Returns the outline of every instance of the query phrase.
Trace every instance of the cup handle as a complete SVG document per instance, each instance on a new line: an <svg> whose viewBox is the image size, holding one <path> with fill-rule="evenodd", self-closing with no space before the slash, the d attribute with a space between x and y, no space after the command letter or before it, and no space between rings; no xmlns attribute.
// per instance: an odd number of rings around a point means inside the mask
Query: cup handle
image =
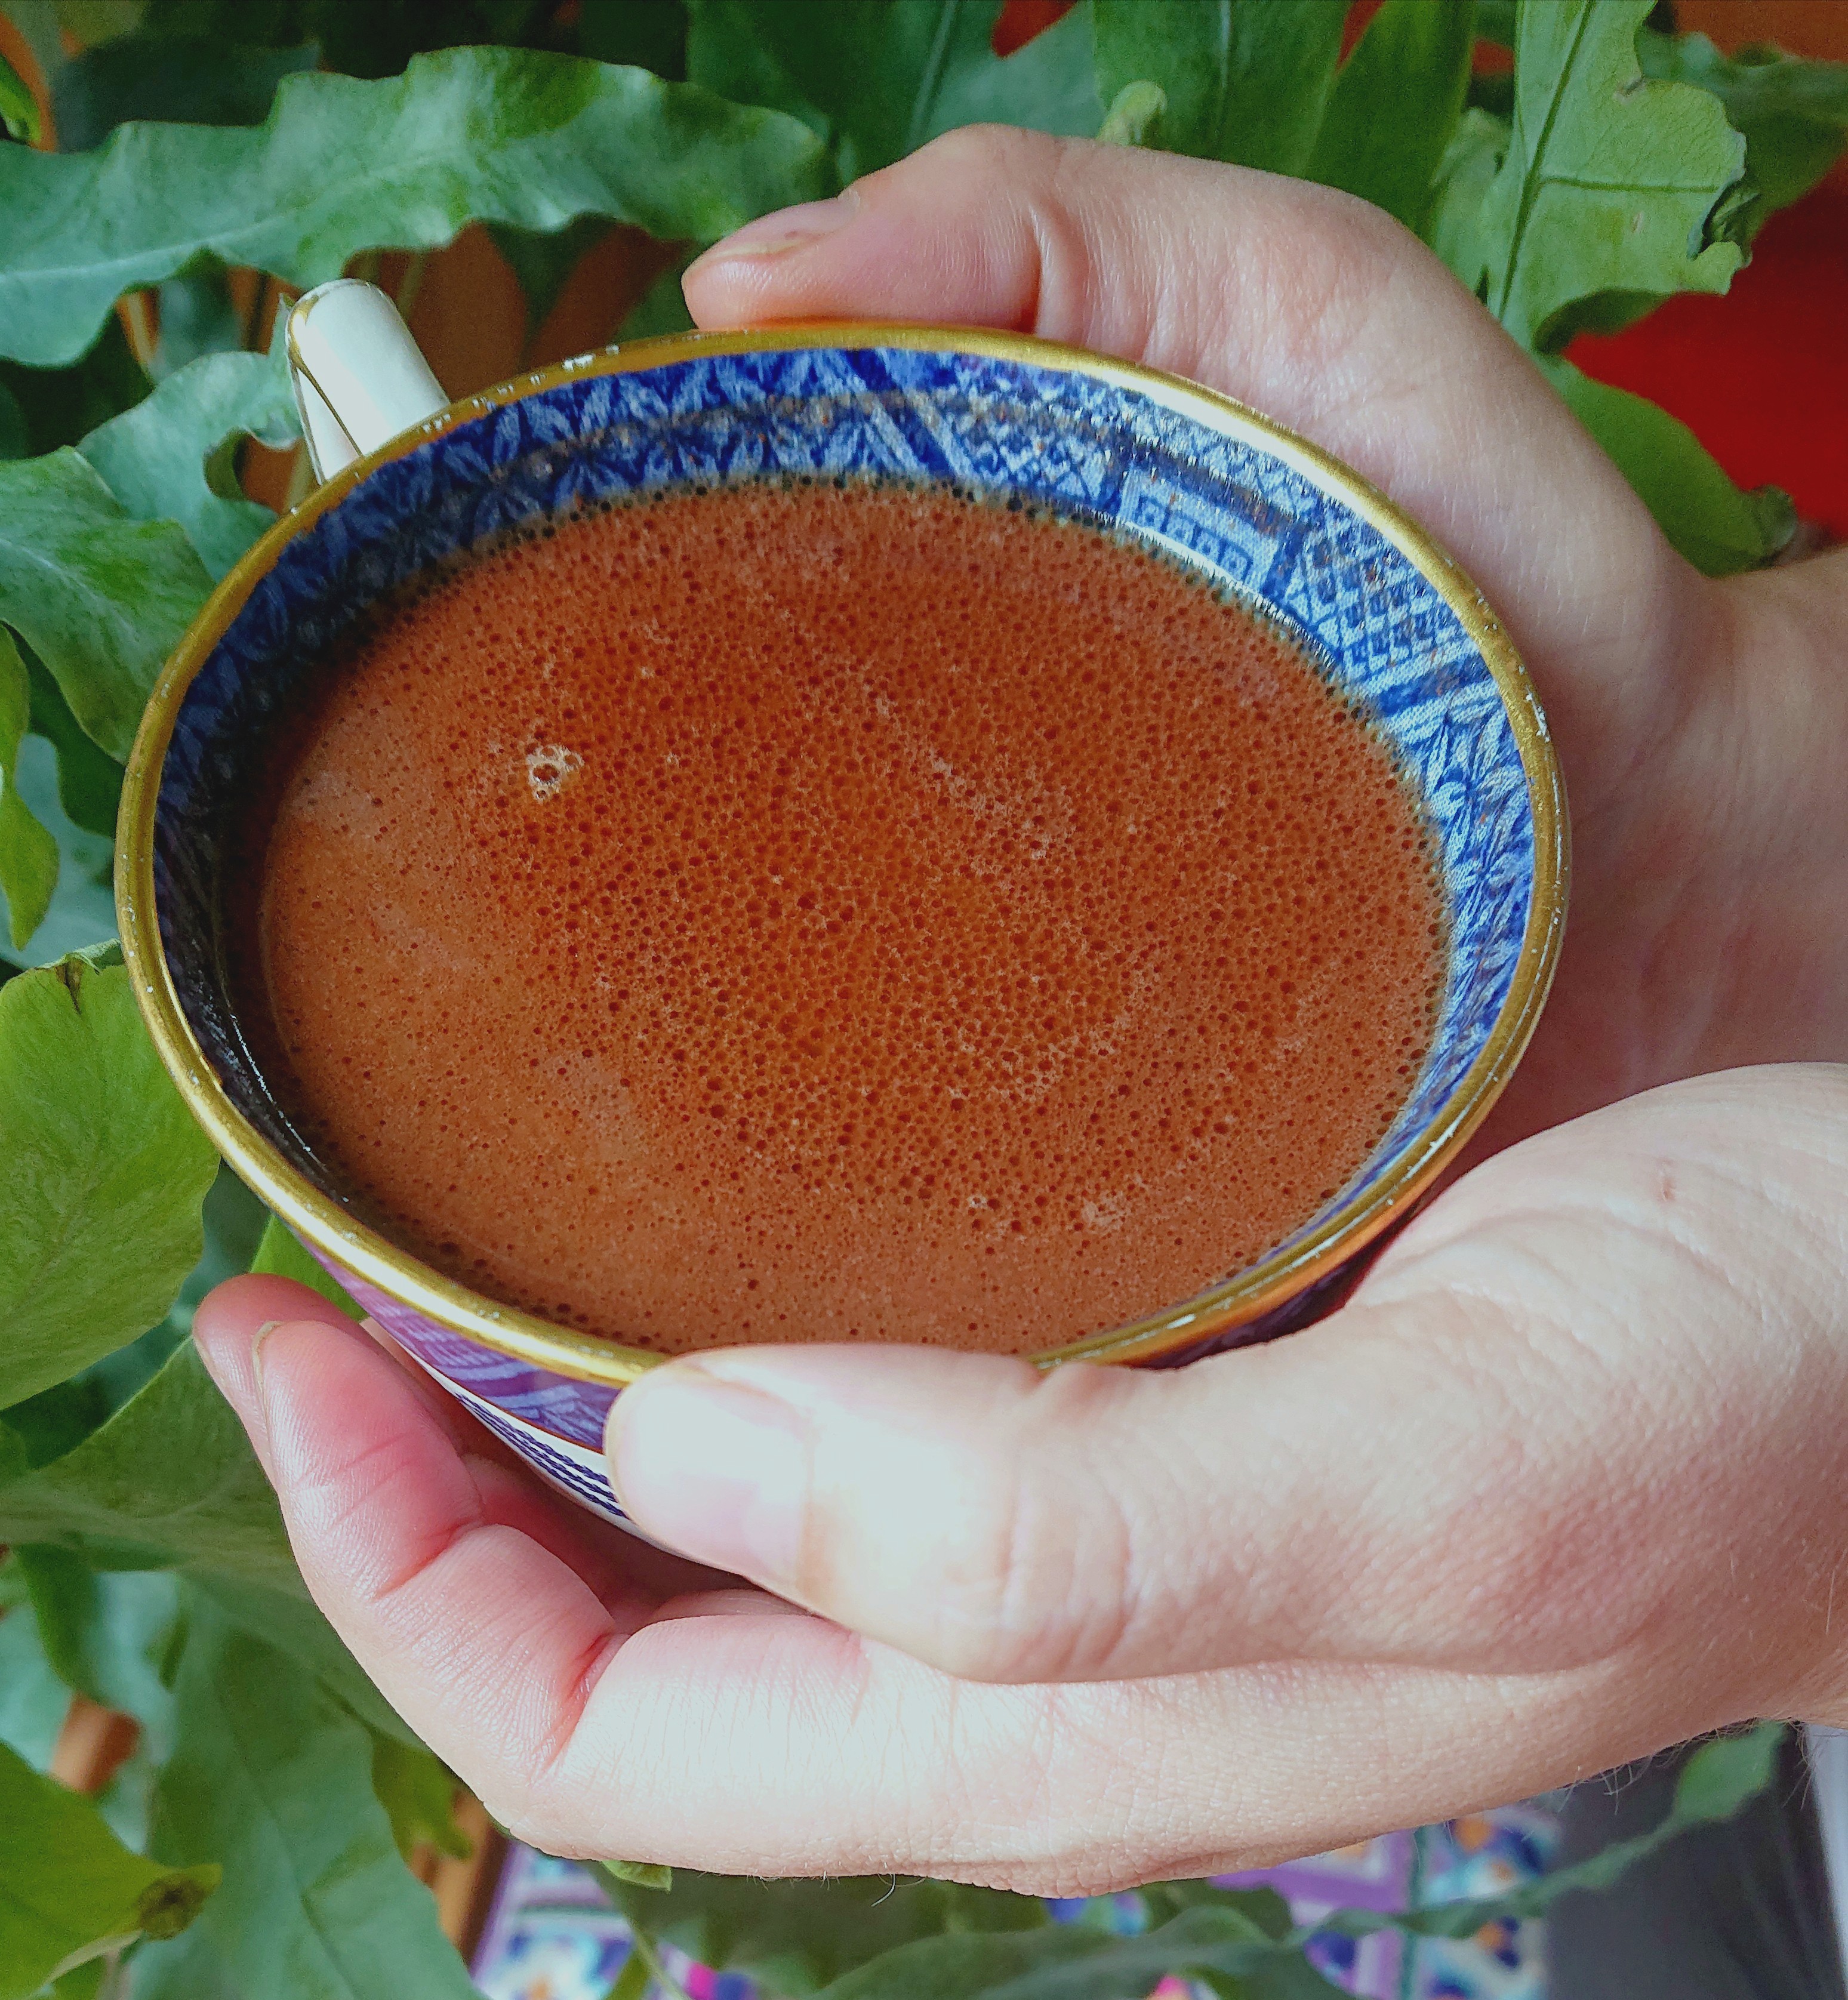
<svg viewBox="0 0 1848 2000"><path fill-rule="evenodd" d="M343 278L320 286L305 293L293 307L287 322L286 349L290 379L313 471L318 482L445 407L449 401L388 295L370 283Z"/></svg>

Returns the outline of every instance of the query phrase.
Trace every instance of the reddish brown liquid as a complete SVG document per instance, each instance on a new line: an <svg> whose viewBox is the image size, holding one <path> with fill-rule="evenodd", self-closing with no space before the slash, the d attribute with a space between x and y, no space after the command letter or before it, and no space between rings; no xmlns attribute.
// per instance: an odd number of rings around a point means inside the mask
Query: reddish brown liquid
<svg viewBox="0 0 1848 2000"><path fill-rule="evenodd" d="M398 609L352 648L294 750L262 873L259 939L273 1023L303 1120L363 1210L439 1267L494 1297L575 1326L666 1351L744 1341L878 1338L1031 1351L1181 1301L1289 1234L1358 1167L1405 1099L1426 1046L1442 978L1442 904L1421 819L1387 752L1288 643L1165 561L1092 532L936 493L765 487L593 513L481 557Z"/></svg>

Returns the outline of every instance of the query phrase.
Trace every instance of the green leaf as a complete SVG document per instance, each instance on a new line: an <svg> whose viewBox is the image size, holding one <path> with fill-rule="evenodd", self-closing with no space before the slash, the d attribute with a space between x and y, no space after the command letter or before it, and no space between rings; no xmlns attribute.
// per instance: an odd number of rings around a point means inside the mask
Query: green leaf
<svg viewBox="0 0 1848 2000"><path fill-rule="evenodd" d="M1763 1722L1749 1731L1711 1739L1690 1758L1679 1779L1671 1808L1671 1820L1677 1829L1729 1819L1765 1790L1776 1775L1779 1753L1787 1732L1783 1724Z"/></svg>
<svg viewBox="0 0 1848 2000"><path fill-rule="evenodd" d="M144 26L165 33L222 33L238 39L276 43L310 33L320 40L325 68L349 75L377 78L397 75L418 53L464 44L549 45L560 0L446 0L436 5L423 0L382 0L379 5L362 5L356 0L149 0Z"/></svg>
<svg viewBox="0 0 1848 2000"><path fill-rule="evenodd" d="M602 1860L591 1862L590 1866L601 1874L617 1881L657 1891L669 1891L673 1887L674 1872L670 1866L620 1860Z"/></svg>
<svg viewBox="0 0 1848 2000"><path fill-rule="evenodd" d="M30 429L29 419L15 392L4 380L0 380L0 460L8 460L28 456L30 450Z"/></svg>
<svg viewBox="0 0 1848 2000"><path fill-rule="evenodd" d="M186 1571L189 1593L207 1599L229 1621L254 1638L278 1647L311 1674L376 1737L389 1737L409 1750L423 1747L415 1733L398 1716L298 1583L290 1590L258 1585L196 1563Z"/></svg>
<svg viewBox="0 0 1848 2000"><path fill-rule="evenodd" d="M296 436L296 415L279 354L223 354L196 363L84 438L80 452L109 483L115 501L132 515L178 518L214 574L222 574L275 516L241 496L229 463L239 437L255 436L267 444L284 444ZM58 790L71 821L89 832L113 834L123 772L82 730L53 676L31 658L32 727L58 747ZM53 823L47 836L66 850L67 918L42 941L38 963L115 932L107 856L93 856ZM54 575L49 589L55 601L40 611L68 625L75 578ZM0 787L0 886L8 886L8 804ZM106 564L113 528L96 528L89 550ZM17 562L26 592L47 577L19 554ZM57 537L59 521L40 511L35 525L38 541ZM131 597L120 609L131 621L139 608ZM87 665L76 659L69 672L82 677ZM14 936L14 955L24 950L25 938ZM17 534L27 535L33 524L16 524ZM54 818L40 802L42 823ZM196 577L181 609L196 592ZM24 795L31 774L19 781Z"/></svg>
<svg viewBox="0 0 1848 2000"><path fill-rule="evenodd" d="M365 1317L364 1311L307 1251L280 1219L272 1215L265 1225L262 1236L248 1268L254 1273L280 1275L310 1286L342 1311L357 1319Z"/></svg>
<svg viewBox="0 0 1848 2000"><path fill-rule="evenodd" d="M150 370L156 380L163 380L206 354L242 349L245 335L245 319L231 297L228 274L221 267L213 266L165 281L157 288L158 335Z"/></svg>
<svg viewBox="0 0 1848 2000"><path fill-rule="evenodd" d="M121 2000L122 1988L116 1981L122 1970L122 1957L111 1953L89 1960L61 1976L45 1991L50 2000Z"/></svg>
<svg viewBox="0 0 1848 2000"><path fill-rule="evenodd" d="M458 1787L456 1779L439 1759L426 1748L407 1745L395 1737L374 1736L373 1747L372 1782L374 1794L387 1814L398 1852L407 1859L417 1845L426 1843L443 1855L466 1860L473 1852L472 1843L455 1822L453 1811Z"/></svg>
<svg viewBox="0 0 1848 2000"><path fill-rule="evenodd" d="M544 233L499 224L489 225L489 234L514 273L526 303L528 338L544 323L581 259L610 233L612 225L602 217L581 217L555 231Z"/></svg>
<svg viewBox="0 0 1848 2000"><path fill-rule="evenodd" d="M57 1384L7 1409L0 1422L19 1450L19 1470L33 1470L50 1464L82 1442L110 1415L102 1394L88 1370L77 1377ZM0 1477L12 1477L11 1457Z"/></svg>
<svg viewBox="0 0 1848 2000"><path fill-rule="evenodd" d="M266 123L252 130L148 124L123 127L95 154L53 156L19 148L0 148L0 209L9 219L0 261L0 325L7 353L44 366L82 354L121 293L174 276L207 253L227 263L252 265L302 287L333 277L362 248L435 247L475 219L551 231L586 213L637 225L663 238L715 239L766 209L829 193L832 184L814 135L777 113L728 104L694 87L665 84L643 72L530 50L463 47L415 58L402 76L373 82L323 73L285 78Z"/></svg>
<svg viewBox="0 0 1848 2000"><path fill-rule="evenodd" d="M1485 201L1506 155L1512 133L1509 120L1475 106L1465 109L1440 162L1434 179L1433 204L1424 234L1428 241L1454 273L1480 296L1486 290L1488 253L1482 237Z"/></svg>
<svg viewBox="0 0 1848 2000"><path fill-rule="evenodd" d="M137 1014L127 969L99 970L76 957L53 968L21 974L0 988L0 1321L8 1330L0 1351L0 1408L18 1401L132 1339L162 1318L201 1250L200 1204L216 1172L216 1156L161 1068Z"/></svg>
<svg viewBox="0 0 1848 2000"><path fill-rule="evenodd" d="M647 2000L653 1984L651 1970L642 1953L632 1949L617 1981L605 1997L605 2000Z"/></svg>
<svg viewBox="0 0 1848 2000"><path fill-rule="evenodd" d="M212 582L182 529L174 522L133 520L87 459L68 446L42 457L0 464L0 619L16 629L50 671L79 723L102 748L124 761L160 665L204 602Z"/></svg>
<svg viewBox="0 0 1848 2000"><path fill-rule="evenodd" d="M142 1936L173 1937L190 1924L220 1879L217 1866L166 1867L133 1854L111 1832L94 1804L36 1773L11 1749L0 1745L0 2000L26 2000L47 1982L71 1968Z"/></svg>
<svg viewBox="0 0 1848 2000"><path fill-rule="evenodd" d="M26 418L27 436L24 449L5 456L36 456L77 441L88 432L142 398L151 385L151 378L134 356L120 318L112 314L101 336L76 363L64 367L30 367L0 359L0 383Z"/></svg>
<svg viewBox="0 0 1848 2000"><path fill-rule="evenodd" d="M1099 92L1094 57L1092 0L1079 0L1079 4L1006 57L995 57L986 38L967 64L954 66L946 77L926 138L971 123L997 123L1022 127L1060 136L1090 137L1104 119L1104 102Z"/></svg>
<svg viewBox="0 0 1848 2000"><path fill-rule="evenodd" d="M190 1332L194 1310L207 1292L228 1278L248 1272L259 1248L270 1213L228 1165L221 1164L203 1206L205 1240L201 1257L182 1286L169 1321L185 1321L181 1332Z"/></svg>
<svg viewBox="0 0 1848 2000"><path fill-rule="evenodd" d="M49 909L59 874L59 852L54 836L35 817L16 788L19 752L30 718L30 686L27 671L9 633L0 627L0 892L5 898L10 939L15 950L23 950Z"/></svg>
<svg viewBox="0 0 1848 2000"><path fill-rule="evenodd" d="M1645 28L1638 36L1638 51L1643 73L1652 79L1698 85L1720 98L1732 125L1746 138L1746 166L1762 197L1762 215L1788 206L1820 181L1848 144L1848 63L1805 61L1761 43L1724 57L1704 34L1668 35Z"/></svg>
<svg viewBox="0 0 1848 2000"><path fill-rule="evenodd" d="M93 47L130 34L141 25L147 0L54 0L57 24L64 34L82 47Z"/></svg>
<svg viewBox="0 0 1848 2000"><path fill-rule="evenodd" d="M624 319L617 332L619 342L683 332L692 329L693 322L685 302L681 281L692 259L683 258L660 275Z"/></svg>
<svg viewBox="0 0 1848 2000"><path fill-rule="evenodd" d="M1798 517L1788 496L1773 486L1747 491L1738 488L1687 427L1659 406L1628 391L1597 382L1562 359L1543 363L1548 378L1644 500L1673 547L1708 576L1724 576L1763 565L1787 544L1795 531Z"/></svg>
<svg viewBox="0 0 1848 2000"><path fill-rule="evenodd" d="M1301 174L1311 158L1332 87L1347 0L1094 0L1096 88L1101 100L1112 102L1127 84L1145 78L1156 83L1168 99L1160 142L1166 149L1289 174Z"/></svg>
<svg viewBox="0 0 1848 2000"><path fill-rule="evenodd" d="M15 1595L9 1580L19 1575L16 1556L0 1567L0 1745L9 1745L35 1768L42 1769L50 1759L69 1707L71 1690L48 1660L22 1578Z"/></svg>
<svg viewBox="0 0 1848 2000"><path fill-rule="evenodd" d="M188 1342L179 1348L152 1380L98 1429L50 1464L0 1474L0 1539L13 1543L46 1542L82 1554L98 1568L199 1568L285 1593L304 1594L274 1496L239 1425Z"/></svg>
<svg viewBox="0 0 1848 2000"><path fill-rule="evenodd" d="M1274 1936L1275 1897L1261 1892L1222 1891L1203 1884L1183 1908L1139 1935L1125 1937L1100 1927L1065 1925L1043 1932L929 1936L886 1952L824 1988L824 2000L1114 2000L1148 1992L1166 1977L1210 1977L1216 1990L1249 2000L1291 2000L1339 1992L1302 1959L1300 1936Z"/></svg>
<svg viewBox="0 0 1848 2000"><path fill-rule="evenodd" d="M113 843L123 773L121 763L99 748L78 722L56 681L29 648L23 648L31 685L31 731L50 741L57 752L57 790L61 807L75 826ZM113 930L113 912L99 936Z"/></svg>
<svg viewBox="0 0 1848 2000"><path fill-rule="evenodd" d="M315 68L319 52L314 43L278 49L255 47L214 36L172 36L132 33L84 50L62 68L53 87L52 106L60 151L71 153L92 149L123 122L161 119L210 126L249 126L263 120L282 76Z"/></svg>
<svg viewBox="0 0 1848 2000"><path fill-rule="evenodd" d="M171 1697L165 1673L181 1635L178 1586L172 1576L157 1572L98 1573L80 1557L55 1547L28 1544L15 1554L28 1589L47 1657L65 1685L101 1705L131 1716L139 1723L157 1762L170 1748Z"/></svg>
<svg viewBox="0 0 1848 2000"><path fill-rule="evenodd" d="M1035 1899L933 1881L898 1882L890 1877L770 1883L676 1869L666 1890L641 1884L630 1871L619 1873L606 1863L603 1880L619 1908L652 1938L672 1944L700 1963L719 1969L745 1970L779 1996L808 1996L893 1948L948 1932L1008 1933L1048 1925L1045 1907Z"/></svg>
<svg viewBox="0 0 1848 2000"><path fill-rule="evenodd" d="M1428 219L1438 171L1463 111L1475 39L1475 0L1385 0L1336 76L1316 145L1305 170L1307 177L1368 200L1416 231L1422 231Z"/></svg>
<svg viewBox="0 0 1848 2000"><path fill-rule="evenodd" d="M1512 51L1515 47L1519 0L1478 0L1477 30L1479 37Z"/></svg>
<svg viewBox="0 0 1848 2000"><path fill-rule="evenodd" d="M1037 1974L1055 1974L1069 1966L1089 1972L1111 1946L1107 1934L1076 1926L1061 1926L1041 1932L929 1936L885 1952L821 1989L822 2000L986 2000ZM1111 1981L1106 1970L1103 1991L1107 2000L1119 2000L1134 1989Z"/></svg>
<svg viewBox="0 0 1848 2000"><path fill-rule="evenodd" d="M67 1702L71 1689L134 1718L141 1725L132 1750L116 1766L96 1800L108 1825L126 1844L137 1851L145 1848L154 1779L171 1745L172 1697L165 1679L182 1632L176 1582L170 1575L143 1571L98 1572L65 1550L30 1544L16 1552L17 1564L29 1585L38 1630L60 1694Z"/></svg>
<svg viewBox="0 0 1848 2000"><path fill-rule="evenodd" d="M4 57L0 55L0 130L7 140L36 146L42 135L42 124L36 102L19 74Z"/></svg>
<svg viewBox="0 0 1848 2000"><path fill-rule="evenodd" d="M92 948L113 938L116 927L113 887L113 842L75 826L64 813L60 797L60 760L50 742L35 733L24 739L15 776L20 798L52 835L61 853L59 875L47 914L25 950L14 950L0 932L0 959L23 969L50 966L75 950ZM111 773L119 776L119 768L102 759Z"/></svg>
<svg viewBox="0 0 1848 2000"><path fill-rule="evenodd" d="M1089 5L1082 5L1006 59L995 57L991 43L1002 0L829 0L826 32L818 33L812 0L690 0L687 47L688 75L695 82L735 101L776 108L801 119L830 144L839 178L846 182L901 158L945 131L972 123L995 120L1068 135L1094 133L1103 115L1090 62Z"/></svg>
<svg viewBox="0 0 1848 2000"><path fill-rule="evenodd" d="M228 1624L199 1594L189 1591L187 1640L175 1675L175 1748L158 1780L151 1849L158 1856L209 1852L224 1857L224 1884L200 1925L197 1952L217 1957L244 1994L330 2000L474 2000L474 1990L457 1955L441 1932L433 1901L401 1861L387 1814L373 1793L373 1744L368 1733L294 1661ZM137 1996L194 2000L190 1946L146 1955L137 1975Z"/></svg>
<svg viewBox="0 0 1848 2000"><path fill-rule="evenodd" d="M682 80L686 76L686 12L683 0L582 0L578 14L578 49L582 54L603 62L637 65L669 80Z"/></svg>
<svg viewBox="0 0 1848 2000"><path fill-rule="evenodd" d="M231 460L236 444L247 436L274 447L291 443L300 433L280 342L271 353L226 352L203 356L158 384L144 401L86 436L78 448L129 514L143 520L172 519L179 523L213 579L221 578L276 518L271 509L242 497Z"/></svg>
<svg viewBox="0 0 1848 2000"><path fill-rule="evenodd" d="M1161 118L1166 108L1167 99L1159 86L1145 78L1125 85L1112 102L1096 136L1100 143L1125 146L1152 145L1156 144Z"/></svg>
<svg viewBox="0 0 1848 2000"><path fill-rule="evenodd" d="M1632 1866L1695 1826L1728 1818L1763 1790L1773 1778L1786 1727L1780 1722L1762 1722L1738 1734L1715 1738L1693 1753L1683 1769L1669 1813L1648 1833L1610 1845L1575 1865L1552 1871L1500 1896L1464 1899L1395 1915L1350 1910L1334 1911L1315 1927L1356 1938L1390 1926L1416 1936L1468 1937L1487 1923L1541 1916L1564 1895L1607 1888Z"/></svg>
<svg viewBox="0 0 1848 2000"><path fill-rule="evenodd" d="M1743 176L1745 145L1714 95L1687 85L1645 80L1636 55L1636 36L1650 0L1523 0L1519 18L1514 116L1506 155L1485 194L1462 276L1516 339L1533 350L1557 349L1584 325L1621 324L1663 297L1683 290L1725 291L1745 252L1725 232L1739 228L1739 208L1726 199Z"/></svg>

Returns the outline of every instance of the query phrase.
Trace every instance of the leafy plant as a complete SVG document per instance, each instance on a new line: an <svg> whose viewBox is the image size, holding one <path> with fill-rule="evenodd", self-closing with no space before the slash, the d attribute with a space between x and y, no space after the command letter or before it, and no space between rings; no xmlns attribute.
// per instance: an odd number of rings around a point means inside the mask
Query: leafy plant
<svg viewBox="0 0 1848 2000"><path fill-rule="evenodd" d="M1563 1896L1608 1887L1627 1868L1693 1827L1728 1818L1771 1782L1783 1728L1766 1724L1704 1745L1684 1766L1669 1812L1653 1830L1501 1897L1464 1900L1398 1914L1337 1910L1311 1926L1295 1926L1284 1900L1270 1891L1228 1890L1196 1882L1158 1884L1134 1894L1128 1936L1117 1909L1111 1925L1056 1925L1040 1905L989 1891L887 1878L776 1885L677 1872L660 1888L617 1876L610 1881L613 1897L639 1936L674 1945L705 1964L745 1970L787 2000L1112 2000L1144 1993L1177 1972L1232 2000L1304 2000L1336 1992L1303 1956L1314 1937L1333 1933L1354 1938L1391 1928L1416 1936L1465 1938L1498 1919L1541 1915Z"/></svg>
<svg viewBox="0 0 1848 2000"><path fill-rule="evenodd" d="M649 232L665 273L626 322L628 334L686 325L676 276L693 251L760 211L826 193L960 123L992 118L1301 174L1374 202L1432 243L1539 363L1690 557L1715 574L1767 560L1790 530L1781 495L1740 494L1686 430L1645 400L1588 381L1559 356L1575 328L1621 324L1678 290L1725 290L1766 214L1815 184L1848 131L1848 69L1654 33L1646 0L1388 0L1343 62L1343 0L1084 0L1012 56L993 53L1000 0L475 0L436 10L398 0L16 0L7 9L43 75L40 94L0 62L0 1995L37 1991L277 1998L467 1991L464 1972L400 1856L419 1841L455 1852L452 1780L382 1699L305 1595L262 1473L186 1339L191 1307L211 1281L251 1265L327 1283L215 1161L153 1058L109 936L107 859L122 762L158 666L221 576L273 517L244 488L246 441L290 447L295 415L241 273L294 288L488 224L541 320L583 253L618 224ZM1183 1883L1141 1891L1136 1934L1052 1922L1038 1902L937 1884L767 1884L610 1864L610 1887L638 1939L620 2000L637 2000L670 1943L793 1997L1106 2000L1181 1969L1221 1995L1326 1994L1278 1898ZM71 1690L134 1717L140 1745L93 1805L40 1776ZM1653 1842L1732 1808L1767 1776L1770 1732L1704 1750ZM1384 1921L1452 1936L1610 1880L1637 1845L1494 1903L1327 1922L1350 1933ZM1471 75L1481 36L1513 48L1512 80Z"/></svg>
<svg viewBox="0 0 1848 2000"><path fill-rule="evenodd" d="M175 1936L192 1922L220 1877L215 1866L173 1870L131 1852L111 1832L94 1805L36 1772L14 1750L0 1743L0 1997L21 2000L94 1960L120 1955L142 1937L159 1939Z"/></svg>

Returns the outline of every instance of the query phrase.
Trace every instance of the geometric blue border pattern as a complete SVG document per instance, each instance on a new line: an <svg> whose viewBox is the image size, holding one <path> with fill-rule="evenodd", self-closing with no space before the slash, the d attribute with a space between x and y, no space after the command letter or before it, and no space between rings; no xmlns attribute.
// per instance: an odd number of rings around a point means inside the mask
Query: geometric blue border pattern
<svg viewBox="0 0 1848 2000"><path fill-rule="evenodd" d="M162 770L155 838L156 899L166 957L195 1035L237 1106L302 1172L327 1185L245 1050L223 981L221 863L255 744L314 661L359 613L405 583L511 526L630 493L767 478L863 477L938 482L1030 502L1155 545L1238 592L1296 632L1336 686L1366 704L1419 792L1440 853L1452 935L1447 991L1437 1033L1411 1100L1339 1203L1382 1175L1429 1126L1482 1050L1509 991L1527 927L1535 872L1534 834L1521 757L1499 692L1479 651L1438 590L1371 523L1260 444L1229 437L1135 387L1009 358L871 346L701 355L633 373L585 375L492 410L381 466L281 550L186 693Z"/></svg>

